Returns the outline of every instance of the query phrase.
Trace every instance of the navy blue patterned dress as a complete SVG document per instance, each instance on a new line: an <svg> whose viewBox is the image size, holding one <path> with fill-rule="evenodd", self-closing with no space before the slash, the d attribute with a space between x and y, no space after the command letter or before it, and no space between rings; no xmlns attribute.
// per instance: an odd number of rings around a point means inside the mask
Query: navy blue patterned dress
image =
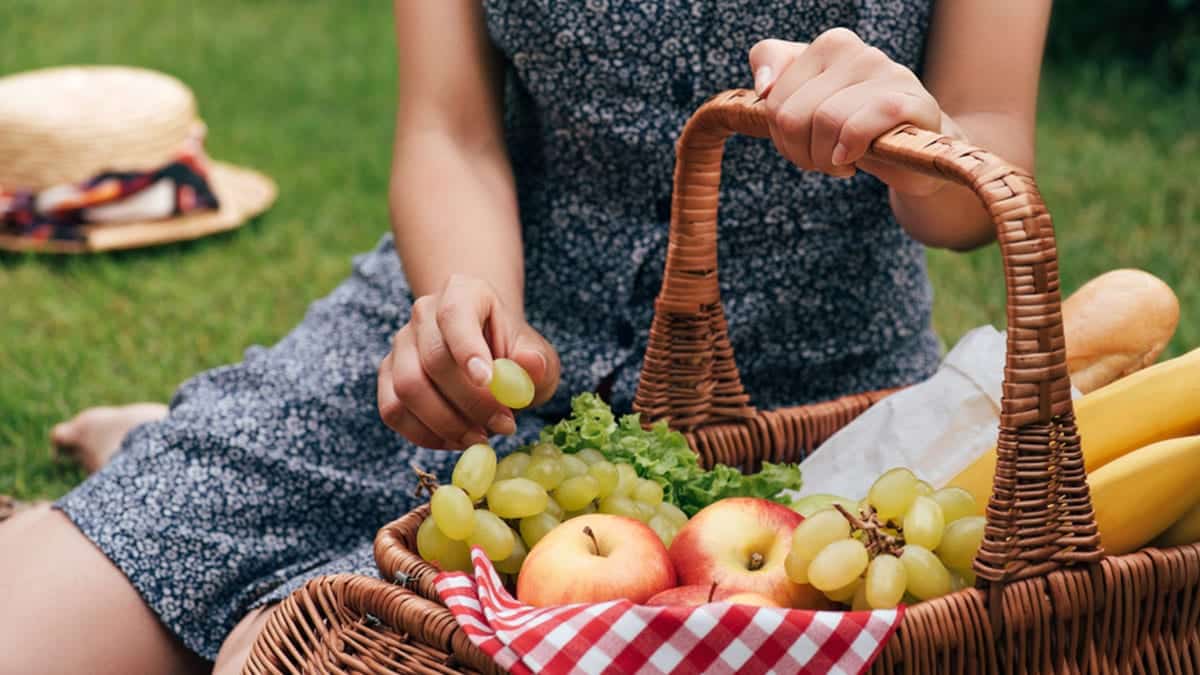
<svg viewBox="0 0 1200 675"><path fill-rule="evenodd" d="M389 235L374 250L355 258L352 275L327 297L314 303L301 325L272 348L251 347L241 363L202 373L180 386L165 420L136 428L112 463L61 500L57 505L122 569L163 622L197 653L212 659L228 631L250 608L280 598L315 575L339 571L374 573L370 543L378 527L413 507L410 461L445 475L456 455L414 448L385 427L376 415L376 373L392 334L406 322L413 299ZM845 25L904 65L918 69L930 12L928 0L764 1L486 0L490 36L508 59L506 126L518 189L526 252L528 318L559 349L564 368L561 388L548 406L520 417L517 437L499 442L502 449L531 437L544 421L564 415L570 396L610 380L614 406L629 410L664 261L675 140L689 114L716 91L750 85L746 51L760 38L807 40L830 28ZM764 140L734 138L726 152L720 221L721 285L738 364L755 404L770 408L918 381L934 370L939 350L930 325L931 294L921 246L906 236L890 214L884 185L866 174L843 180L797 171Z"/></svg>

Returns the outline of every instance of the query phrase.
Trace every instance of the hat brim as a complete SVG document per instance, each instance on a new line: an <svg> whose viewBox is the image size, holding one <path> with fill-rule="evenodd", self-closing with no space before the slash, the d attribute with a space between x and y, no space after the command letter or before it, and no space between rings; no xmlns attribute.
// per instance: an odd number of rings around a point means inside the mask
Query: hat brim
<svg viewBox="0 0 1200 675"><path fill-rule="evenodd" d="M31 238L0 234L0 249L12 251L66 254L81 254L148 247L195 239L235 229L271 206L277 197L277 187L272 179L257 171L220 162L214 161L210 163L209 178L210 184L220 203L219 210L193 213L177 217L154 221L89 225L82 228L85 238L81 241L35 240Z"/></svg>

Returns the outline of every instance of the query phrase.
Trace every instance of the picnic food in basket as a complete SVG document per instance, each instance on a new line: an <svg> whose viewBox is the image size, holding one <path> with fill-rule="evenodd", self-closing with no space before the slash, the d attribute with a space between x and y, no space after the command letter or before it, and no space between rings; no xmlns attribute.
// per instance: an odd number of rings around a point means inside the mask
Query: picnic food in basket
<svg viewBox="0 0 1200 675"><path fill-rule="evenodd" d="M1075 669L1083 671L1188 670L1193 664L1199 613L1180 598L1193 598L1200 583L1200 544L1147 550L1130 555L1105 557L1097 531L1071 401L1058 288L1057 250L1052 224L1031 177L985 152L905 125L881 136L870 147L874 158L945 177L971 187L993 214L1005 270L1009 346L998 442L979 501L990 494L982 539L971 565L977 586L918 603L901 613L894 635L888 630L871 672L1000 672ZM722 143L732 133L766 136L766 120L750 92L734 91L713 97L690 119L679 141L668 259L635 406L649 420L665 420L683 433L706 467L721 463L753 470L760 460L794 462L885 394L877 392L811 405L771 411L755 410L740 385L724 322L716 276L716 201ZM380 530L375 555L382 574L413 589L404 610L389 619L389 638L402 632L421 637L405 647L429 664L441 657L452 666L495 671L497 648L518 659L522 652L495 632L467 630L454 621L462 606L447 607L438 592L437 570L412 554L414 534L429 511L423 506ZM949 521L935 550L877 554L848 602L859 607L894 597L900 568L909 592L929 596L945 583L933 562L961 564L978 531L969 514ZM1157 416L1175 417L1196 398L1167 394L1164 381L1150 401L1129 400L1127 411L1113 405L1102 423L1119 420L1144 429ZM938 504L945 524L947 511L966 510L962 493L934 491L916 481L911 489ZM320 625L319 605L307 600L304 625ZM259 658L285 658L296 650L258 650ZM898 500L879 494L884 510L899 511ZM381 644L359 642L355 649L387 651ZM1108 431L1127 442L1130 436L1115 426ZM839 555L863 556L843 543ZM383 584L378 593L392 597L395 587ZM830 592L844 599L848 588ZM478 611L471 620L487 621Z"/></svg>
<svg viewBox="0 0 1200 675"><path fill-rule="evenodd" d="M1169 286L1152 274L1136 269L1119 269L1104 273L1085 283L1065 300L1062 307L1068 369L1072 382L1081 392L1088 393L1154 363L1174 334L1179 318L1179 302Z"/></svg>

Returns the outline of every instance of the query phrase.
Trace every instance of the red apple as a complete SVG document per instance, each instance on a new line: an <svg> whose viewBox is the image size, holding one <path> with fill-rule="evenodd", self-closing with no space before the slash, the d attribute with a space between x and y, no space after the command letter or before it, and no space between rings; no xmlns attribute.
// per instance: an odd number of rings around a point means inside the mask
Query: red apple
<svg viewBox="0 0 1200 675"><path fill-rule="evenodd" d="M712 584L705 585L695 584L667 589L653 596L643 604L650 606L696 606L712 602L723 601L727 596L734 595L736 591L719 588L714 588Z"/></svg>
<svg viewBox="0 0 1200 675"><path fill-rule="evenodd" d="M676 586L676 576L665 546L652 529L638 520L609 514L590 514L573 518L557 526L542 538L528 554L521 568L517 583L517 597L524 603L535 606L596 602L623 599L641 603L664 590Z"/></svg>
<svg viewBox="0 0 1200 675"><path fill-rule="evenodd" d="M726 498L718 501L701 510L678 532L671 545L669 553L681 585L717 583L719 587L761 594L782 607L805 608L822 608L827 606L821 593L810 586L793 583L786 574L784 562L791 545L792 532L804 517L786 506L762 498Z"/></svg>
<svg viewBox="0 0 1200 675"><path fill-rule="evenodd" d="M731 594L722 601L727 603L766 607L780 607L780 605L771 599L759 593L751 592L737 592Z"/></svg>

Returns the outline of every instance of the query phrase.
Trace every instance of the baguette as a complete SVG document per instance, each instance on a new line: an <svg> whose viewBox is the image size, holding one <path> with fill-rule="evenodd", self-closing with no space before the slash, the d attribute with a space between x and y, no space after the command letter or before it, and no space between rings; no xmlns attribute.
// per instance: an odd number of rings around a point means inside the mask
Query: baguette
<svg viewBox="0 0 1200 675"><path fill-rule="evenodd" d="M1086 283L1065 300L1062 307L1068 371L1073 385L1085 394L1154 363L1158 358L1174 334L1179 318L1179 302L1170 287L1152 274L1136 269L1118 269L1101 275Z"/></svg>

